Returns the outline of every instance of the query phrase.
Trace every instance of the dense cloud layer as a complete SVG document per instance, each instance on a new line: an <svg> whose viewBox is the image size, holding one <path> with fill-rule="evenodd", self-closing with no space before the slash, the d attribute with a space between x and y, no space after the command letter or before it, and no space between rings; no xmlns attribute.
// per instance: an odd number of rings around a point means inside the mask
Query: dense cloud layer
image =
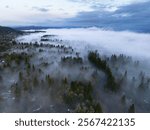
<svg viewBox="0 0 150 130"><path fill-rule="evenodd" d="M35 0L29 1L24 1L20 2L16 0L18 3L17 7L7 0L7 1L2 1L0 5L2 14L0 14L0 24L5 25L25 25L23 26L30 25L40 26L59 27L83 27L96 26L109 29L118 30L128 30L140 32L150 32L149 24L150 22L150 0L126 0L122 1L118 0L104 0L106 1L100 0L87 0L83 1L79 0L66 0L58 1L54 0L50 1L46 0L45 2L41 1L35 2ZM62 5L61 3L63 3L63 7Z"/></svg>
<svg viewBox="0 0 150 130"><path fill-rule="evenodd" d="M149 29L150 21L150 2L143 2L145 3L140 3L132 4L127 6L123 6L118 9L115 11L107 12L109 11L103 11L97 6L95 11L87 12L81 12L74 18L69 19L67 20L67 24L74 26L98 26L104 28L109 28L117 30L129 30L141 32L150 32L150 27Z"/></svg>

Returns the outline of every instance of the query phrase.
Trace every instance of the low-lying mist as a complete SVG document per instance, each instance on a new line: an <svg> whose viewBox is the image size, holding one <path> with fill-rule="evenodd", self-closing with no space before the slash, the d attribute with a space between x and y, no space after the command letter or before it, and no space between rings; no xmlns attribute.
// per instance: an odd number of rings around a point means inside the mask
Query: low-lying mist
<svg viewBox="0 0 150 130"><path fill-rule="evenodd" d="M150 34L139 33L126 31L121 31L105 30L98 28L93 27L91 28L84 28L64 29L51 29L43 30L41 31L46 31L46 33L40 33L23 36L18 38L19 41L28 42L33 42L44 43L48 44L47 43L51 42L56 45L61 45L70 46L78 52L83 56L87 56L88 52L89 51L93 51L97 50L103 55L111 56L113 54L119 55L122 54L127 56L131 56L135 61L140 61L141 71L143 70L145 74L150 75L149 67L150 65L149 59L150 57L149 49L150 51ZM53 35L56 37L50 37L48 41L41 41L40 38L44 35Z"/></svg>
<svg viewBox="0 0 150 130"><path fill-rule="evenodd" d="M150 46L150 34L138 33L126 31L119 32L115 31L105 30L93 27L94 28L85 28L65 29L48 29L46 30L46 34L51 34L56 35L60 38L58 39L66 40L67 43L75 48L79 49L80 50L85 51L85 49L94 49L102 51L102 52L105 51L112 54L123 54L134 57L143 59L144 58L150 58L150 52L149 54ZM45 33L39 33L37 34L33 34L19 38L19 40L28 41L26 42L35 41L40 41L40 36L41 36Z"/></svg>
<svg viewBox="0 0 150 130"><path fill-rule="evenodd" d="M96 28L78 28L74 29L47 29L46 32L32 33L31 34L18 37L11 50L8 55L2 55L3 62L1 62L0 75L1 81L0 88L5 88L0 95L2 101L1 105L6 107L0 107L0 111L5 112L150 112L150 76L149 67L150 63L148 60L150 57L149 51L150 47L149 43L150 39L150 34L141 34L127 31L117 32L110 30L104 30ZM12 105L12 108L8 107ZM8 78L10 79L8 83Z"/></svg>

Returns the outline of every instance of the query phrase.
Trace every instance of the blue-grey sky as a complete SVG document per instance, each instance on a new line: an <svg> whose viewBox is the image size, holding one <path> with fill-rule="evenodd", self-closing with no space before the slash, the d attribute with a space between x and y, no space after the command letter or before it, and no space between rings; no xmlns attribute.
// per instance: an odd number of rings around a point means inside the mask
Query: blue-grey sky
<svg viewBox="0 0 150 130"><path fill-rule="evenodd" d="M136 30L143 28L147 29L149 28L150 18L150 0L0 0L0 25L7 26L31 25L50 26L85 26L83 27L90 26L98 26L107 28L124 29L138 29Z"/></svg>

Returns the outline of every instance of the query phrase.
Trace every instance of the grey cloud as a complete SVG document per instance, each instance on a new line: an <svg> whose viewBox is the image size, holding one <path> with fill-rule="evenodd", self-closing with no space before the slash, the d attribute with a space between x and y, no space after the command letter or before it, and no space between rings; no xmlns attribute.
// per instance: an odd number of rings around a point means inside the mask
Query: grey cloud
<svg viewBox="0 0 150 130"><path fill-rule="evenodd" d="M5 8L9 8L8 4L7 6L6 4Z"/></svg>
<svg viewBox="0 0 150 130"><path fill-rule="evenodd" d="M121 7L117 10L114 12L112 12L102 11L101 8L96 8L96 10L95 11L87 12L81 12L75 17L70 19L66 19L66 25L73 26L85 26L83 27L90 26L97 26L105 28L111 28L117 30L129 30L141 32L150 32L150 2L145 2L143 3L139 3Z"/></svg>
<svg viewBox="0 0 150 130"><path fill-rule="evenodd" d="M40 7L32 7L33 10L36 10L42 12L48 12L50 10L48 8Z"/></svg>

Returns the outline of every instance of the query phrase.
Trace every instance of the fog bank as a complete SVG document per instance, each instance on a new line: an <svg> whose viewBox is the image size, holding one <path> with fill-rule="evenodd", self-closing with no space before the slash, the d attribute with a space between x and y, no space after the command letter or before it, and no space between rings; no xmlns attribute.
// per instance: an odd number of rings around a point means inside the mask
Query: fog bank
<svg viewBox="0 0 150 130"><path fill-rule="evenodd" d="M44 35L58 35L58 38L66 41L65 43L81 51L85 51L85 49L89 49L87 50L94 49L102 51L100 52L105 52L113 54L123 54L137 58L145 59L150 58L150 52L149 54L150 46L149 42L150 40L150 34L135 33L133 32L126 31L118 32L110 30L106 30L100 29L94 27L92 28L86 28L66 29L48 29L47 28L46 33L41 33L33 34L17 38L20 40L18 41L24 41L31 42L40 41L40 37Z"/></svg>

